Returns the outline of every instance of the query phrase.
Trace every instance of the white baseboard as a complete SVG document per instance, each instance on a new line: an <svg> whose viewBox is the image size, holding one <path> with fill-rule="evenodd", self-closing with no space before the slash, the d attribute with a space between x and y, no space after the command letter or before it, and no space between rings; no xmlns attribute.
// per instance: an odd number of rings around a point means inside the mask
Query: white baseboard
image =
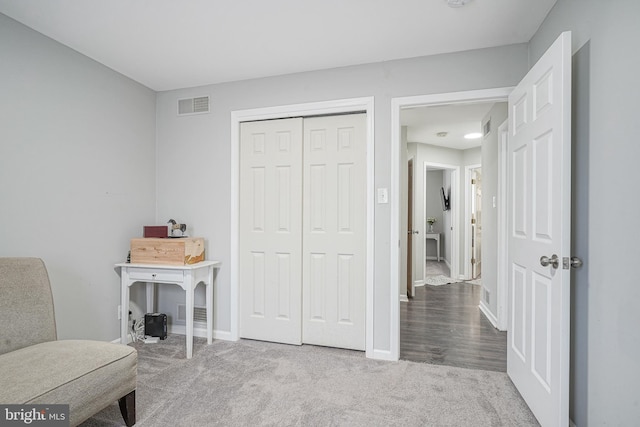
<svg viewBox="0 0 640 427"><path fill-rule="evenodd" d="M437 261L437 256L426 256L426 260L430 260Z"/></svg>
<svg viewBox="0 0 640 427"><path fill-rule="evenodd" d="M573 420L569 419L569 427L577 427Z"/></svg>
<svg viewBox="0 0 640 427"><path fill-rule="evenodd" d="M213 338L228 341L233 341L231 337L231 333L229 331L213 330ZM168 333L178 334L182 335L186 335L186 325L168 325ZM193 335L196 337L207 338L207 333L206 326L200 326L196 321L194 328Z"/></svg>
<svg viewBox="0 0 640 427"><path fill-rule="evenodd" d="M407 295L405 294L400 294L400 298L399 296L400 302L407 302L409 301Z"/></svg>
<svg viewBox="0 0 640 427"><path fill-rule="evenodd" d="M479 308L480 310L495 328L498 329L497 324L498 324L497 319L497 318L486 305L484 301L480 301Z"/></svg>
<svg viewBox="0 0 640 427"><path fill-rule="evenodd" d="M419 286L423 286L424 284L424 280L417 280L413 282L415 287Z"/></svg>
<svg viewBox="0 0 640 427"><path fill-rule="evenodd" d="M449 269L451 272L451 267L450 263L447 259L443 259L446 265Z"/></svg>
<svg viewBox="0 0 640 427"><path fill-rule="evenodd" d="M399 359L392 357L392 356L390 351L380 350L376 350L374 349L371 355L367 354L367 358L375 359L378 360L393 361L397 361Z"/></svg>

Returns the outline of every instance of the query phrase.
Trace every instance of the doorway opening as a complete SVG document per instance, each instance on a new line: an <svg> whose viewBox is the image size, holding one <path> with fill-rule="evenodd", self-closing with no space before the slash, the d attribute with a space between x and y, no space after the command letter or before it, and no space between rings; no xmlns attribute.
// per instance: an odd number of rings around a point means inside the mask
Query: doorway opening
<svg viewBox="0 0 640 427"><path fill-rule="evenodd" d="M490 265L483 265L484 240L483 233L487 233L490 250L497 250L497 232L496 211L486 214L494 219L491 227L485 231L482 220L487 207L483 195L487 191L494 195L498 192L497 167L490 173L489 186L484 187L483 158L489 156L494 166L498 164L498 144L497 131L491 132L491 120L501 124L506 118L507 110L503 98L431 104L427 103L400 108L399 123L402 127L400 149L407 151L407 156L423 166L419 176L414 178L413 216L415 224L406 232L415 242L403 255L413 254L414 279L414 292L407 295L414 296L400 305L400 358L424 362L477 369L506 371L506 333L496 329L496 323L485 314L493 308L483 298L497 296L497 255L490 259ZM493 281L485 288L479 281L485 269L492 272ZM472 132L479 133L479 139L468 141L462 136ZM482 146L490 137L489 152ZM460 169L465 171L463 179L458 179ZM495 310L491 313L493 318L498 317ZM482 301L486 307L480 309Z"/></svg>

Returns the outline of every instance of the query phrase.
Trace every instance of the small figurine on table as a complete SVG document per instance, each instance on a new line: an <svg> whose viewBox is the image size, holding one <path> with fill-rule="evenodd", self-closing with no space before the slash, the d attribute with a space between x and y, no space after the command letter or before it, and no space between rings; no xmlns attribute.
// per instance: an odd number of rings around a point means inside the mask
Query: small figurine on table
<svg viewBox="0 0 640 427"><path fill-rule="evenodd" d="M186 228L186 224L181 224L172 219L168 220L168 224L171 224L170 229L170 237L181 237L185 236Z"/></svg>

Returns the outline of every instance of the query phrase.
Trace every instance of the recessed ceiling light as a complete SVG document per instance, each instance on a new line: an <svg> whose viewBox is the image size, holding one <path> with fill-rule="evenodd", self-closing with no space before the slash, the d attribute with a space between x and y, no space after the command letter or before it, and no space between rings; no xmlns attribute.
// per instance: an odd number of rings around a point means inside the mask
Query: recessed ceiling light
<svg viewBox="0 0 640 427"><path fill-rule="evenodd" d="M478 139L482 137L482 133L476 132L472 133L469 133L464 135L464 138L467 139Z"/></svg>

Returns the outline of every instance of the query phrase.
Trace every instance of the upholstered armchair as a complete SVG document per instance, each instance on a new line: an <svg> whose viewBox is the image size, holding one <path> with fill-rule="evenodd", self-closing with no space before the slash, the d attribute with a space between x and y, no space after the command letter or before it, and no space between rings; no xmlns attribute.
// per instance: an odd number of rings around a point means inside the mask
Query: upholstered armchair
<svg viewBox="0 0 640 427"><path fill-rule="evenodd" d="M91 340L57 340L53 301L48 274L43 261L36 258L0 258L0 404L68 404L70 425L77 425L118 400L126 426L135 425L135 395L137 372L137 351L125 345Z"/></svg>

